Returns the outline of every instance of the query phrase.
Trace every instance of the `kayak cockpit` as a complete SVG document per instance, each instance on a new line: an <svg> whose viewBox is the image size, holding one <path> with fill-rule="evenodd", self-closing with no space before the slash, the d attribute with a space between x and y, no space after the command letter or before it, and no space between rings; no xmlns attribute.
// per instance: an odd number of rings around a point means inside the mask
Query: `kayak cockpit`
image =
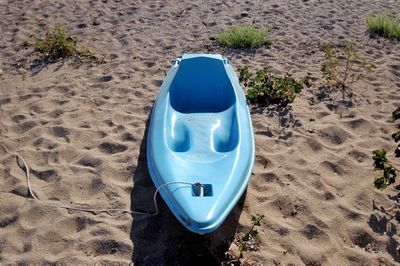
<svg viewBox="0 0 400 266"><path fill-rule="evenodd" d="M200 57L196 57L181 61L177 72L170 88L170 104L173 109L181 113L218 113L226 110L234 105L236 100L234 89L224 67L224 61L215 59Z"/></svg>

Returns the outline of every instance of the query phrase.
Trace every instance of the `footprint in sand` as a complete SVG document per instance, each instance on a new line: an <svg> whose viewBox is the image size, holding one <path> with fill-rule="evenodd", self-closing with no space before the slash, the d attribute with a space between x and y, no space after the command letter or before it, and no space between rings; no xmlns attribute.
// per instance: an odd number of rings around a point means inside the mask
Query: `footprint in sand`
<svg viewBox="0 0 400 266"><path fill-rule="evenodd" d="M114 154L122 152L126 150L127 148L127 146L122 144L113 143L109 142L104 142L99 145L99 149L104 153L109 154Z"/></svg>
<svg viewBox="0 0 400 266"><path fill-rule="evenodd" d="M80 159L77 163L82 166L95 168L101 165L102 163L103 162L99 159L88 156L84 156L84 157Z"/></svg>

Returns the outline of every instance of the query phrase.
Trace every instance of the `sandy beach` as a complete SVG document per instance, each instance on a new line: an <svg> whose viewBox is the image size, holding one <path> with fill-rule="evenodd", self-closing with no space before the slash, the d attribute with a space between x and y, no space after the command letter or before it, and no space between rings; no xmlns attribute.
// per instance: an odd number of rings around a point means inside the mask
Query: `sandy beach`
<svg viewBox="0 0 400 266"><path fill-rule="evenodd" d="M368 32L364 19L369 12L377 11L400 17L400 1L377 0L229 1L127 1L123 0L81 1L4 1L0 4L0 265L129 265L216 265L229 261L224 253L238 254L235 234L248 231L251 226L251 215L262 214L264 218L257 231L258 250L244 252L240 261L245 265L397 265L400 261L398 233L400 229L397 219L388 220L381 210L390 208L397 191L391 187L382 191L375 188L373 182L379 174L373 171L372 151L379 148L393 149L394 143L390 136L396 129L395 124L387 122L393 110L400 106L400 42L372 36ZM158 199L160 213L152 218L129 214L113 215L76 211L51 207L30 198L22 164L15 159L17 151L30 165L32 188L39 199L98 208L120 208L153 212L153 194L155 190L146 166L146 137L150 113L160 86L173 60L185 53L217 53L227 57L234 68L247 66L254 71L268 66L275 75L290 72L296 79L310 73L315 83L297 96L289 113L271 106L262 111L251 108L256 147L256 158L247 191L223 225L215 232L202 236L190 232L177 221L162 199ZM355 96L344 104L340 102L340 94L326 94L320 69L324 59L323 44L343 45L348 42L353 43L361 55L377 67L364 81L351 86ZM76 68L67 59L51 64L36 64L33 37L44 37L44 27L52 28L60 24L79 40L79 46L88 48L104 59L102 64L88 63ZM269 28L273 45L249 50L236 50L219 47L214 37L220 30L230 26L244 24Z"/></svg>

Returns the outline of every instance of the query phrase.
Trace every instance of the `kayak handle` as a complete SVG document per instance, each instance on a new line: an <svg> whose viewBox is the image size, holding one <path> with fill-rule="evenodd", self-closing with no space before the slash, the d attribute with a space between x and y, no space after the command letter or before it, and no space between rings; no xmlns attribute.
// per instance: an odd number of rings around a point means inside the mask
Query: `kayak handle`
<svg viewBox="0 0 400 266"><path fill-rule="evenodd" d="M200 197L204 197L204 185L200 183L195 183L196 186L198 186L200 191L199 194Z"/></svg>
<svg viewBox="0 0 400 266"><path fill-rule="evenodd" d="M181 62L181 58L177 58L172 61L173 67L177 67L180 63Z"/></svg>
<svg viewBox="0 0 400 266"><path fill-rule="evenodd" d="M212 185L210 184L205 184L198 182L197 182L192 185L192 190L193 196L198 197L211 197L212 195Z"/></svg>

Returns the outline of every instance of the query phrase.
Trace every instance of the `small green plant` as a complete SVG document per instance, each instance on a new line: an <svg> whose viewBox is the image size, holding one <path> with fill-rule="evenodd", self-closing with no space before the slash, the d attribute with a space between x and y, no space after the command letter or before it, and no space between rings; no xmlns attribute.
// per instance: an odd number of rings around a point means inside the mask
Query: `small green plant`
<svg viewBox="0 0 400 266"><path fill-rule="evenodd" d="M257 28L251 25L245 25L243 26L234 26L224 30L220 31L217 35L216 39L219 45L231 48L255 48L260 47L264 45L270 45L272 42L269 36L268 31L266 28L257 29Z"/></svg>
<svg viewBox="0 0 400 266"><path fill-rule="evenodd" d="M257 213L256 215L252 215L251 217L252 225L249 231L245 234L241 233L236 237L236 241L237 241L240 254L240 257L242 257L242 252L251 250L249 251L259 250L258 243L256 239L256 237L258 233L257 229L254 227L259 226L261 226L261 223L264 218L264 215L261 215Z"/></svg>
<svg viewBox="0 0 400 266"><path fill-rule="evenodd" d="M249 102L263 105L274 104L284 107L293 102L296 96L302 89L305 86L309 87L311 84L311 77L307 75L300 80L296 80L288 73L281 77L272 75L267 68L262 69L257 71L254 76L252 72L246 67L239 69L239 80L247 90L246 97Z"/></svg>
<svg viewBox="0 0 400 266"><path fill-rule="evenodd" d="M63 27L59 26L55 26L55 28L51 31L47 30L44 39L35 38L35 50L40 53L43 59L51 61L70 57L74 59L75 63L92 62L98 60L94 53L87 49L79 49L77 46L77 40L73 37L69 35Z"/></svg>
<svg viewBox="0 0 400 266"><path fill-rule="evenodd" d="M332 87L340 89L344 95L345 91L353 84L364 78L368 74L371 72L374 67L375 66L364 59L361 59L355 47L351 44L347 44L340 50L336 50L330 44L325 45L324 49L326 60L323 64L321 69L323 76L326 80Z"/></svg>
<svg viewBox="0 0 400 266"><path fill-rule="evenodd" d="M380 14L374 15L371 14L367 16L366 21L368 27L371 32L390 38L395 38L400 39L400 19L388 16L384 14Z"/></svg>
<svg viewBox="0 0 400 266"><path fill-rule="evenodd" d="M382 176L375 179L374 184L378 189L383 189L394 183L398 172L400 172L400 168L399 168L394 165L387 159L386 155L387 153L385 149L373 150L374 170L382 171ZM400 106L392 114L392 121L394 122L395 120L400 119ZM399 131L392 134L392 137L396 143L400 141L400 131ZM400 142L394 152L396 158L400 158Z"/></svg>

